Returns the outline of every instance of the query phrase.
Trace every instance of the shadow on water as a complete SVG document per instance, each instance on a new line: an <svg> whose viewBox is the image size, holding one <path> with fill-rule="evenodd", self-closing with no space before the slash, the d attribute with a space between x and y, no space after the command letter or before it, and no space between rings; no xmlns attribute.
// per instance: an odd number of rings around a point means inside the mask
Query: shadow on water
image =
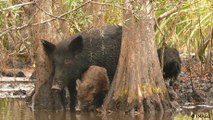
<svg viewBox="0 0 213 120"><path fill-rule="evenodd" d="M119 113L113 113L109 115L102 115L95 113L92 112L88 113L72 113L68 111L61 111L57 112L53 111L31 111L22 100L18 99L11 99L3 98L5 99L0 99L0 120L195 120L191 117L198 118L207 118L207 120L213 119L213 108L211 111L210 109L206 110L198 109L199 110L193 109L186 109L178 113L168 113L160 114L152 115L154 114L149 114L143 117L139 115L130 115Z"/></svg>

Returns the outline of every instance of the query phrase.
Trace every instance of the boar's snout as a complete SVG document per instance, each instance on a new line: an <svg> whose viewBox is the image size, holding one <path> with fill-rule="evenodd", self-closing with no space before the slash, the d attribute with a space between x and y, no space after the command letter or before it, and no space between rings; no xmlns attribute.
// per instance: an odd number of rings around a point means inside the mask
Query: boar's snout
<svg viewBox="0 0 213 120"><path fill-rule="evenodd" d="M63 89L58 85L52 85L51 89L54 90L61 91Z"/></svg>
<svg viewBox="0 0 213 120"><path fill-rule="evenodd" d="M63 86L62 82L58 81L57 82L54 78L53 81L53 83L51 89L55 91L62 91L63 90Z"/></svg>

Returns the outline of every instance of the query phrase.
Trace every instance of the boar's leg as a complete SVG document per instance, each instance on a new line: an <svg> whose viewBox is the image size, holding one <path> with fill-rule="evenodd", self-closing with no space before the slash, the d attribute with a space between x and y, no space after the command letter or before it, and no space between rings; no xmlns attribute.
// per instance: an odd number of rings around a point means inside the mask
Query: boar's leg
<svg viewBox="0 0 213 120"><path fill-rule="evenodd" d="M77 102L77 96L76 98L77 94L76 87L76 83L75 82L71 82L68 84L68 88L70 93L70 109L71 111L75 111L75 107Z"/></svg>

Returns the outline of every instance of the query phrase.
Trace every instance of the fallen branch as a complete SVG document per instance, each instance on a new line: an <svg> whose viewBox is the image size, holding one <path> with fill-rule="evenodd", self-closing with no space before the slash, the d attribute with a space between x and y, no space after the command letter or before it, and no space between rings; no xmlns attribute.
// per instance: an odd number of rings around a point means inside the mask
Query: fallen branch
<svg viewBox="0 0 213 120"><path fill-rule="evenodd" d="M123 10L130 10L132 9L128 9L124 7L117 5L109 3L103 2L91 1L90 3L94 4L103 5L116 7Z"/></svg>
<svg viewBox="0 0 213 120"><path fill-rule="evenodd" d="M34 4L35 2L33 0L32 2L28 2L20 4L18 4L5 8L1 9L0 12L12 9L19 7L26 6L24 5Z"/></svg>
<svg viewBox="0 0 213 120"><path fill-rule="evenodd" d="M20 30L29 26L37 26L38 25L47 23L61 18L68 14L72 13L72 12L76 11L81 8L87 4L91 2L91 0L89 0L85 2L78 7L72 10L66 12L58 16L54 16L54 18L53 15L51 15L53 18L49 19L42 22L38 23L29 24L30 22L21 26L17 27L18 26L13 26L6 29L1 32L0 33L0 37L9 32L15 30ZM46 14L48 13L46 12L45 12ZM49 12L48 15L50 15Z"/></svg>
<svg viewBox="0 0 213 120"><path fill-rule="evenodd" d="M154 25L155 31L157 27L158 29L162 35L163 37L164 35L164 33L161 29L157 21L156 17L154 17L155 23L155 27Z"/></svg>
<svg viewBox="0 0 213 120"><path fill-rule="evenodd" d="M109 3L97 2L90 0L89 0L85 2L81 4L81 5L76 8L66 12L58 16L55 16L50 13L39 7L39 5L34 2L24 3L16 6L20 6L32 4L34 3L39 10L43 11L43 12L53 18L37 23L34 23L30 24L30 22L21 26L17 27L19 26L13 26L6 29L1 32L0 33L0 37L7 33L11 31L18 30L20 30L29 26L36 26L38 25L47 23L58 19L65 20L67 19L63 18L66 15L76 11L81 8L85 6L85 5L89 3L101 5L112 6L116 7L120 9L126 10L130 10L131 9L124 8L124 7Z"/></svg>
<svg viewBox="0 0 213 120"><path fill-rule="evenodd" d="M168 16L169 16L177 11L178 11L179 8L182 2L182 0L178 2L174 8L160 15L157 19L158 22Z"/></svg>
<svg viewBox="0 0 213 120"><path fill-rule="evenodd" d="M37 8L43 12L51 17L58 19L65 20L67 19L64 18L60 18L59 16L55 16L41 8L40 8L38 4L37 3L35 4Z"/></svg>

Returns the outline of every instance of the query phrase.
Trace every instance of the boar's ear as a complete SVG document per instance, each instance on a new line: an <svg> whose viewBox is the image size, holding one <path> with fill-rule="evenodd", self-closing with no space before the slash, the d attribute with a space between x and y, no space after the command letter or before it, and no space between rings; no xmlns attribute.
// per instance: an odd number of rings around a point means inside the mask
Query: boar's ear
<svg viewBox="0 0 213 120"><path fill-rule="evenodd" d="M42 44L45 51L48 55L51 55L56 47L53 43L49 42L46 40L42 40Z"/></svg>
<svg viewBox="0 0 213 120"><path fill-rule="evenodd" d="M74 53L78 53L82 51L83 47L83 39L81 35L76 36L74 39L73 39L69 45L69 50Z"/></svg>

